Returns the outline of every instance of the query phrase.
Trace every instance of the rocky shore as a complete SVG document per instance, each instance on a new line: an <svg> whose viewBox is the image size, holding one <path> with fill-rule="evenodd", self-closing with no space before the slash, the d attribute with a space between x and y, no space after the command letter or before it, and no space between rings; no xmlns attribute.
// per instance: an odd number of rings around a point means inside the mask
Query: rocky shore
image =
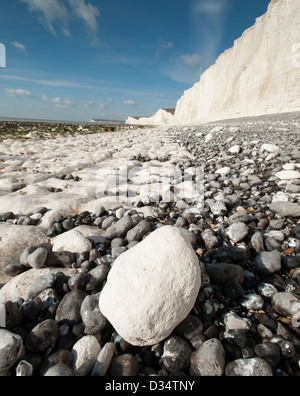
<svg viewBox="0 0 300 396"><path fill-rule="evenodd" d="M259 376L297 376L300 369L300 113L286 114L228 121L192 127L171 127L127 130L101 134L79 134L52 137L33 135L14 140L9 136L0 143L0 285L0 311L6 313L6 327L0 330L0 372L2 376Z"/></svg>

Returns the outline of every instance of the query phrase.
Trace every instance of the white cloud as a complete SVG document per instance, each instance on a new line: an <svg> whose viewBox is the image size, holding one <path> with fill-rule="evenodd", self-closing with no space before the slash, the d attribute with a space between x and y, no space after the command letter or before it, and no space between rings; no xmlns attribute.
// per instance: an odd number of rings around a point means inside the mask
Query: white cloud
<svg viewBox="0 0 300 396"><path fill-rule="evenodd" d="M85 4L85 0L68 0L73 10L73 12L78 18L82 19L85 24L90 31L95 34L98 30L98 25L97 18L100 14L98 8L89 3Z"/></svg>
<svg viewBox="0 0 300 396"><path fill-rule="evenodd" d="M27 4L29 11L39 13L39 20L54 34L56 33L55 29L53 25L54 22L59 21L63 23L67 21L68 17L68 12L64 4L59 0L19 0Z"/></svg>
<svg viewBox="0 0 300 396"><path fill-rule="evenodd" d="M52 98L48 98L44 93L42 96L42 100L46 102L55 104L55 107L60 109L67 108L76 104L74 100L70 98L62 98L58 97Z"/></svg>
<svg viewBox="0 0 300 396"><path fill-rule="evenodd" d="M132 106L136 106L136 104L134 100L124 100L123 103L125 105Z"/></svg>
<svg viewBox="0 0 300 396"><path fill-rule="evenodd" d="M198 69L202 66L203 62L203 59L201 55L197 54L191 54L193 55L186 54L188 55L181 55L181 60L188 66L194 69Z"/></svg>
<svg viewBox="0 0 300 396"><path fill-rule="evenodd" d="M27 53L27 50L25 45L20 43L16 41L12 41L11 43L10 41L10 44L21 51L25 53Z"/></svg>
<svg viewBox="0 0 300 396"><path fill-rule="evenodd" d="M10 89L6 88L5 90L7 95L11 97L35 97L35 95L30 91L22 89Z"/></svg>
<svg viewBox="0 0 300 396"><path fill-rule="evenodd" d="M39 16L39 21L49 30L55 35L56 33L56 28L55 24L59 23L63 34L66 36L72 35L69 29L69 22L74 19L80 19L88 29L90 33L95 34L98 32L98 18L100 14L98 8L94 6L90 3L86 3L86 0L68 0L64 2L61 0L19 0L26 3L30 12L36 12Z"/></svg>

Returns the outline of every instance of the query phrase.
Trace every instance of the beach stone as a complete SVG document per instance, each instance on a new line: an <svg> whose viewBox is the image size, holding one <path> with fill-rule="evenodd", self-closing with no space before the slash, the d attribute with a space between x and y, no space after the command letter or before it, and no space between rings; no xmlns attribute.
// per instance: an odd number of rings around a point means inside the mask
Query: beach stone
<svg viewBox="0 0 300 396"><path fill-rule="evenodd" d="M233 224L225 231L230 239L230 241L234 244L238 243L244 240L247 236L249 232L249 228L246 224L241 222L238 222Z"/></svg>
<svg viewBox="0 0 300 396"><path fill-rule="evenodd" d="M93 369L92 376L98 376L102 377L106 375L110 366L115 353L115 344L113 343L106 343L101 350L97 358L97 360Z"/></svg>
<svg viewBox="0 0 300 396"><path fill-rule="evenodd" d="M196 351L192 354L191 359L191 366L194 373L198 376L205 376L214 377L223 376L225 368L226 354L221 342L217 339L214 338L207 341Z"/></svg>
<svg viewBox="0 0 300 396"><path fill-rule="evenodd" d="M132 226L133 224L133 220L130 216L126 215L114 224L110 226L110 227L106 229L106 237L110 239L120 238L124 237L129 230Z"/></svg>
<svg viewBox="0 0 300 396"><path fill-rule="evenodd" d="M216 202L210 206L211 212L216 216L222 216L226 215L227 211L227 209L226 204L222 201L218 201Z"/></svg>
<svg viewBox="0 0 300 396"><path fill-rule="evenodd" d="M17 361L21 354L23 346L23 342L21 337L7 330L0 329L0 375L10 369Z"/></svg>
<svg viewBox="0 0 300 396"><path fill-rule="evenodd" d="M161 360L162 364L170 371L177 370L181 370L187 368L189 365L192 352L191 346L184 340L179 337L173 336L167 340L164 344L164 348L163 353Z"/></svg>
<svg viewBox="0 0 300 396"><path fill-rule="evenodd" d="M32 299L36 297L45 290L48 289L52 288L55 282L56 278L55 274L51 273L48 274L43 276L38 277L33 283L30 288L28 294L28 298Z"/></svg>
<svg viewBox="0 0 300 396"><path fill-rule="evenodd" d="M82 321L85 327L84 332L88 335L95 335L105 327L107 322L105 317L101 313L99 307L99 301L100 293L94 295L88 296L83 300L81 307L81 315Z"/></svg>
<svg viewBox="0 0 300 396"><path fill-rule="evenodd" d="M255 259L255 266L257 271L263 274L270 274L278 272L281 270L281 264L282 260L281 253L276 250L274 250L270 252L262 252L257 255Z"/></svg>
<svg viewBox="0 0 300 396"><path fill-rule="evenodd" d="M187 237L177 227L163 226L148 236L145 240L123 254L115 261L109 273L107 283L100 295L100 310L110 322L121 337L131 344L137 346L154 345L167 338L179 323L187 317L193 307L201 285L201 273L198 259Z"/></svg>
<svg viewBox="0 0 300 396"><path fill-rule="evenodd" d="M300 205L295 203L287 202L283 202L277 201L279 202L273 202L270 206L270 210L275 213L277 213L283 216L288 217L300 217Z"/></svg>
<svg viewBox="0 0 300 396"><path fill-rule="evenodd" d="M239 317L235 312L229 312L229 313L225 315L224 321L227 331L237 330L241 330L248 331L252 328L252 323L250 319L244 318Z"/></svg>
<svg viewBox="0 0 300 396"><path fill-rule="evenodd" d="M300 179L300 172L292 170L284 170L286 171L277 172L275 176L282 180L287 180Z"/></svg>
<svg viewBox="0 0 300 396"><path fill-rule="evenodd" d="M211 280L212 284L219 284L223 285L234 280L241 285L244 281L244 271L242 267L238 265L229 264L225 263L216 263L207 265L206 269L207 273Z"/></svg>
<svg viewBox="0 0 300 396"><path fill-rule="evenodd" d="M248 377L262 377L266 376L268 377L273 376L272 368L270 366L266 361L258 357L247 359L238 359L226 365L225 375L231 377L229 376Z"/></svg>
<svg viewBox="0 0 300 396"><path fill-rule="evenodd" d="M300 298L298 298L294 295L290 293L285 292L281 292L274 295L273 294L272 301L272 305L274 310L279 314L285 316L294 317L296 314L299 318L300 310Z"/></svg>
<svg viewBox="0 0 300 396"><path fill-rule="evenodd" d="M73 290L65 295L57 308L55 320L59 325L66 324L73 325L77 324L81 322L81 316L80 312L82 303L87 295L84 291L80 290Z"/></svg>
<svg viewBox="0 0 300 396"><path fill-rule="evenodd" d="M252 237L251 240L251 244L253 248L256 252L256 253L260 253L265 251L264 242L264 240L262 235L260 232L256 232Z"/></svg>
<svg viewBox="0 0 300 396"><path fill-rule="evenodd" d="M92 245L88 238L84 237L82 233L74 229L64 233L55 238L53 246L53 252L64 252L81 253L88 252L92 250Z"/></svg>
<svg viewBox="0 0 300 396"><path fill-rule="evenodd" d="M54 347L58 337L58 325L53 319L49 319L42 322L35 327L28 335L26 341L26 348L28 352L33 353L41 353L48 349Z"/></svg>
<svg viewBox="0 0 300 396"><path fill-rule="evenodd" d="M47 260L48 254L48 252L46 248L40 247L41 248L37 248L33 253L29 254L27 260L27 264L36 269L40 269L44 267Z"/></svg>
<svg viewBox="0 0 300 396"><path fill-rule="evenodd" d="M73 359L73 370L76 376L82 376L80 377L86 376L92 371L94 367L101 349L96 337L91 335L87 335L80 339L72 348L71 352Z"/></svg>
<svg viewBox="0 0 300 396"><path fill-rule="evenodd" d="M0 284L6 282L12 278L6 274L5 274L4 270L7 265L12 264L19 263L20 258L24 250L28 247L44 243L47 243L48 239L45 232L41 229L37 227L31 226L21 226L6 224L0 224L0 236L1 234L0 243Z"/></svg>
<svg viewBox="0 0 300 396"><path fill-rule="evenodd" d="M135 227L128 231L126 238L128 242L129 243L133 241L138 241L139 243L142 239L144 235L151 231L151 227L150 223L146 220L142 220L142 221L138 223Z"/></svg>

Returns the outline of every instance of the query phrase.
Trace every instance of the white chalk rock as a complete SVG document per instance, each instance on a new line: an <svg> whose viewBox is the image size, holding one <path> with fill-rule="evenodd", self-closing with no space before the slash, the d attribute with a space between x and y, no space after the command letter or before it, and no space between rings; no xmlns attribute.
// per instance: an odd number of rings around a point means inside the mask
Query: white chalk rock
<svg viewBox="0 0 300 396"><path fill-rule="evenodd" d="M72 348L71 352L73 359L73 369L76 376L86 376L92 371L94 367L101 349L96 337L89 335L80 339Z"/></svg>
<svg viewBox="0 0 300 396"><path fill-rule="evenodd" d="M108 276L108 281L100 296L100 309L103 314L111 323L120 336L132 345L141 346L153 345L167 338L179 323L185 319L193 308L201 286L201 273L198 259L187 237L178 228L166 226L157 230L136 246L119 257L115 262Z"/></svg>
<svg viewBox="0 0 300 396"><path fill-rule="evenodd" d="M300 172L292 170L287 170L279 172L276 175L279 179L284 180L300 179Z"/></svg>
<svg viewBox="0 0 300 396"><path fill-rule="evenodd" d="M92 249L92 245L88 238L84 237L82 233L76 230L72 230L58 236L55 240L53 247L53 252L64 251L75 253L81 253L88 252Z"/></svg>

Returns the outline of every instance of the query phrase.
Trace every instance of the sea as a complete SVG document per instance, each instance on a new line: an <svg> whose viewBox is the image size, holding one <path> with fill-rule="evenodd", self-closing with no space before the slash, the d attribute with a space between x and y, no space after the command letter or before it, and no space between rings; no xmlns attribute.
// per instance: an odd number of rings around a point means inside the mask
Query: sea
<svg viewBox="0 0 300 396"><path fill-rule="evenodd" d="M2 117L0 117L0 122L2 121L23 122L43 122L56 123L77 124L87 124L96 125L94 124L103 125L122 125L126 123L124 121L116 120L101 120L95 119L88 121L78 121L58 120L39 119L23 118Z"/></svg>

